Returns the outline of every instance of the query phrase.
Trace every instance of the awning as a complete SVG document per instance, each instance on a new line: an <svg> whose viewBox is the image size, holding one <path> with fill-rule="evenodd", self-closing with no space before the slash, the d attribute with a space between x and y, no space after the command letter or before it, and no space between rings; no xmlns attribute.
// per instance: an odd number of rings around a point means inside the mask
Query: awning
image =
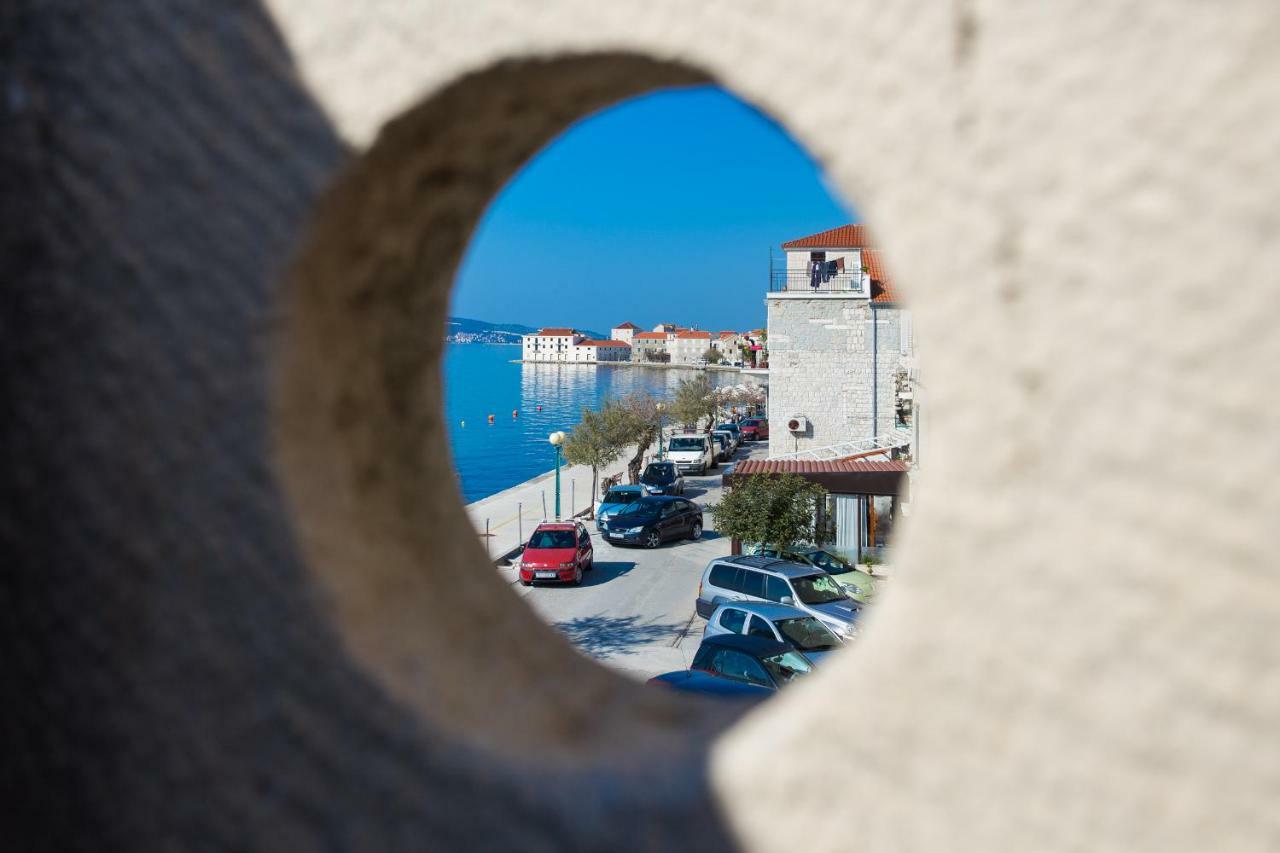
<svg viewBox="0 0 1280 853"><path fill-rule="evenodd" d="M754 476L775 476L793 474L820 485L833 495L885 495L907 497L909 464L901 460L873 461L862 459L845 459L828 461L748 459L737 463L722 475L723 486L731 487L738 478Z"/></svg>

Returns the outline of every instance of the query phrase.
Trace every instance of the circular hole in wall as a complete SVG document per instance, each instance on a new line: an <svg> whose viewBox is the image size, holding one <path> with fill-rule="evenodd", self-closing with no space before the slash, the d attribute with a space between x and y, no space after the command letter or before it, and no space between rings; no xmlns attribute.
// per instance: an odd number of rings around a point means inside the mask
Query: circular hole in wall
<svg viewBox="0 0 1280 853"><path fill-rule="evenodd" d="M574 652L571 643L627 645L626 631L643 629L643 613L604 616L574 612L554 630L511 595L512 570L494 570L495 544L476 536L482 514L465 509L450 451L460 428L485 430L490 413L507 423L514 415L495 399L479 423L446 410L443 382L451 286L476 225L501 187L535 154L574 122L628 98L672 87L705 86L708 76L692 68L633 56L602 55L506 63L458 81L388 125L373 146L348 169L323 201L292 272L281 361L278 448L303 545L351 651L396 695L432 724L459 737L512 754L569 761L624 752L652 757L681 751L734 718L724 705L634 683ZM779 255L766 271L762 245L755 280L742 283L743 300L760 300L767 285L789 309L822 298L836 286L873 286L868 263L815 255L819 246ZM564 281L579 287L579 300L608 305L601 293L608 266L595 251L586 271L565 269ZM517 283L536 266L523 256L488 263L475 251L463 277L486 273ZM819 412L779 411L771 399L763 430L781 427L796 440L818 425ZM510 406L531 422L547 391L535 383L534 395ZM551 322L573 300L535 289L550 307L536 322ZM593 595L625 573L600 565L598 583L574 591ZM766 330L757 349L738 350L771 371ZM562 517L589 503L562 484ZM567 405L559 396L544 420L548 433L576 426L551 419ZM664 321L681 326L680 296L667 295ZM488 515L491 534L514 523L495 511ZM693 619L672 631L701 634L701 621ZM583 322L571 312L564 324L601 326L600 317ZM813 420L798 431L786 428L796 414ZM540 500L526 519L531 526L543 517ZM705 275L716 275L717 258L708 252ZM748 325L709 322L705 314L687 325ZM687 593L691 605L699 572L693 572ZM778 242L807 236L783 231Z"/></svg>

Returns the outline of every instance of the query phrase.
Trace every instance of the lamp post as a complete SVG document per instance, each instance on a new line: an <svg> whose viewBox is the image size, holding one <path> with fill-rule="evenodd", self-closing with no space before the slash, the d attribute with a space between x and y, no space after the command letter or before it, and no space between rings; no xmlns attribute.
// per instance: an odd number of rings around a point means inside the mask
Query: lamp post
<svg viewBox="0 0 1280 853"><path fill-rule="evenodd" d="M554 447L556 463L555 474L555 487L554 510L555 520L559 521L561 517L560 484L560 474L562 450L562 445L566 437L564 431L557 431L550 434L548 438L550 444Z"/></svg>
<svg viewBox="0 0 1280 853"><path fill-rule="evenodd" d="M664 459L663 435L665 422L665 416L666 404L662 402L658 402L655 407L658 413L659 421L659 425L658 442L659 446L658 451L658 459Z"/></svg>

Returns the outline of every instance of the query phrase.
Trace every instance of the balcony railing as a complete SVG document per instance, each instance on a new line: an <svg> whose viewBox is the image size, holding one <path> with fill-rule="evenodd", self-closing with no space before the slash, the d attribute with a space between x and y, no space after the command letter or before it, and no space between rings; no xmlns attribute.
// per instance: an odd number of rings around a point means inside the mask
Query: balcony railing
<svg viewBox="0 0 1280 853"><path fill-rule="evenodd" d="M770 281L769 293L786 292L841 293L866 296L870 278L860 270L853 270L832 274L812 274L806 270L771 270Z"/></svg>

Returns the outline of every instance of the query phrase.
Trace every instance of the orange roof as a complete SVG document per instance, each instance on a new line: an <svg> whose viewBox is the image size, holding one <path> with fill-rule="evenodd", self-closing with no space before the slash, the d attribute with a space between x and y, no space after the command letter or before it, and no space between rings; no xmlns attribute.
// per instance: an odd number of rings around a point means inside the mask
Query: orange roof
<svg viewBox="0 0 1280 853"><path fill-rule="evenodd" d="M849 224L782 243L781 248L785 250L806 248L825 249L861 248L875 244L866 226L858 224Z"/></svg>
<svg viewBox="0 0 1280 853"><path fill-rule="evenodd" d="M638 332L633 335L633 339L658 340L666 340L666 333L660 332Z"/></svg>
<svg viewBox="0 0 1280 853"><path fill-rule="evenodd" d="M577 334L577 332L570 328L546 328L539 331L537 336L573 336Z"/></svg>
<svg viewBox="0 0 1280 853"><path fill-rule="evenodd" d="M862 472L873 473L907 473L910 467L904 460L874 461L859 459L846 459L823 461L747 459L738 462L732 472L739 475L756 474L819 473Z"/></svg>
<svg viewBox="0 0 1280 853"><path fill-rule="evenodd" d="M885 269L879 250L871 249L864 249L861 253L862 263L867 269L872 282L872 301L878 303L893 303L899 301L891 279Z"/></svg>
<svg viewBox="0 0 1280 853"><path fill-rule="evenodd" d="M578 346L612 347L630 347L625 342L613 340L585 340L578 343Z"/></svg>
<svg viewBox="0 0 1280 853"><path fill-rule="evenodd" d="M732 331L722 331L718 334L720 338L732 337L737 335L739 333Z"/></svg>
<svg viewBox="0 0 1280 853"><path fill-rule="evenodd" d="M692 330L682 330L675 335L679 339L710 339L711 336L709 332Z"/></svg>
<svg viewBox="0 0 1280 853"><path fill-rule="evenodd" d="M612 328L616 329L630 329L634 330L640 328L635 325L629 322L625 322L616 326Z"/></svg>

